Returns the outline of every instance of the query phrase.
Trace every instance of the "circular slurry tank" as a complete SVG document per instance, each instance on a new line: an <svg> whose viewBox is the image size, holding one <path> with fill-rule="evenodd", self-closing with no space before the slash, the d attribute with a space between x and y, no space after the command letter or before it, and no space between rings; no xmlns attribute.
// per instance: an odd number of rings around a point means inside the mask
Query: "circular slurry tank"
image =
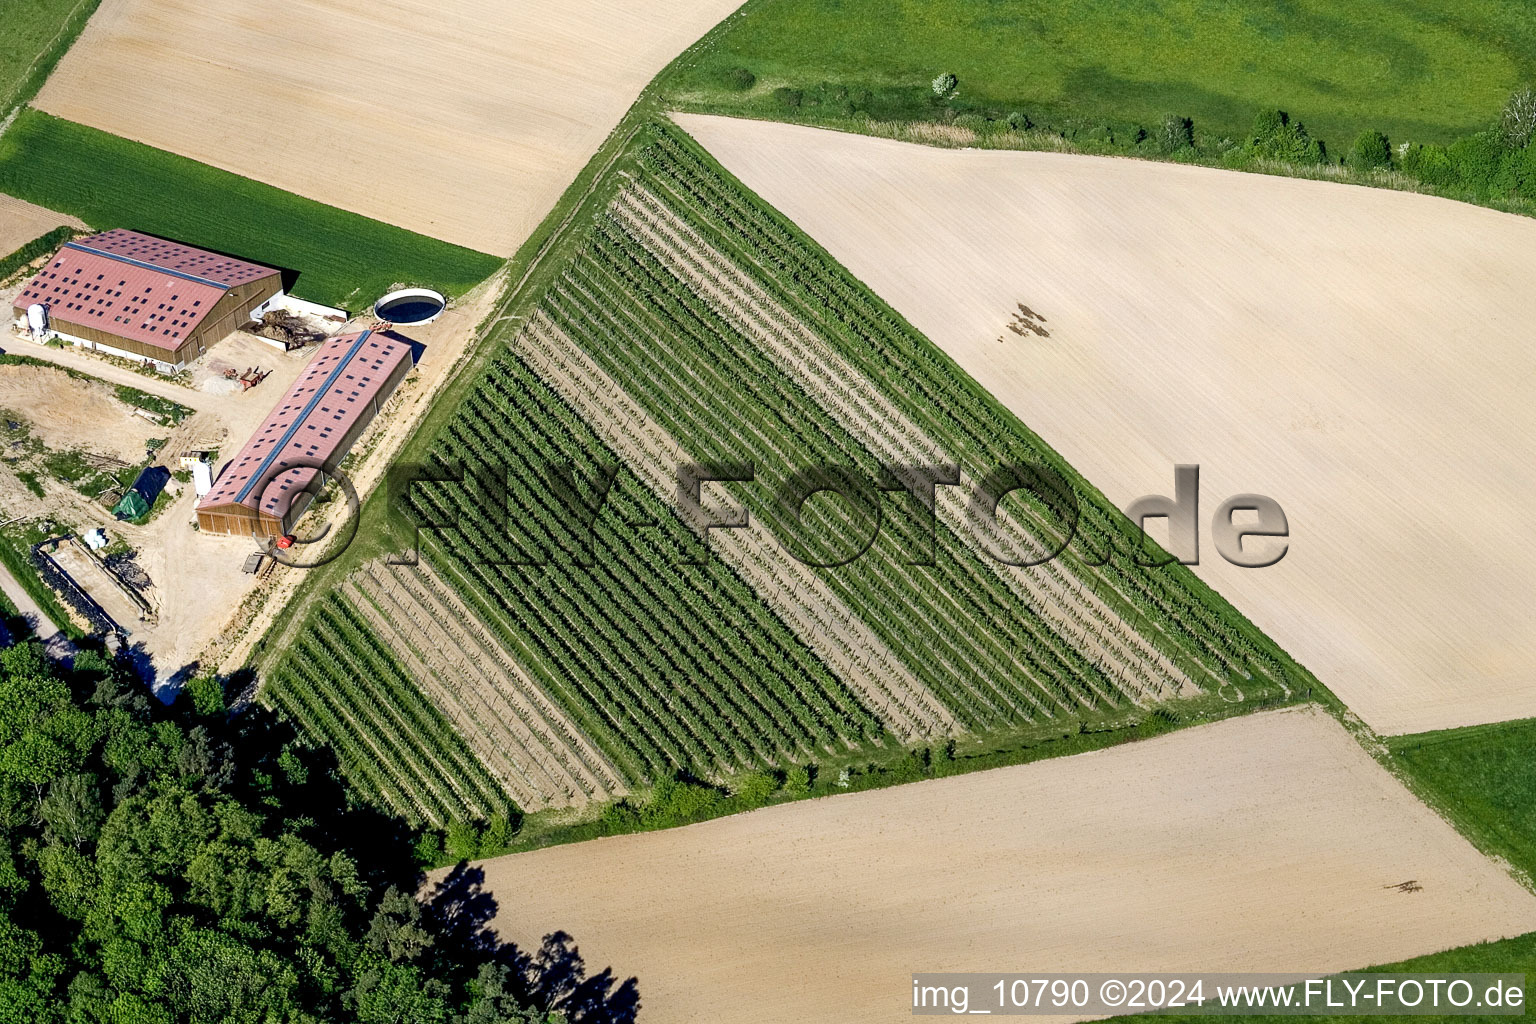
<svg viewBox="0 0 1536 1024"><path fill-rule="evenodd" d="M397 325L413 325L429 323L441 315L446 306L446 298L437 291L423 288L410 288L392 292L380 298L374 305L375 315L381 319Z"/></svg>

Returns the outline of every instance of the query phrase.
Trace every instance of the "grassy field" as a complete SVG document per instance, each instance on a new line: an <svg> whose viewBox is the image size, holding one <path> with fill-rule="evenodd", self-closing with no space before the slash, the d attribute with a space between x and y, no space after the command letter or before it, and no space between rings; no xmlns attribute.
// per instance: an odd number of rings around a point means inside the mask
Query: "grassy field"
<svg viewBox="0 0 1536 1024"><path fill-rule="evenodd" d="M1446 143L1487 125L1511 91L1536 74L1536 12L1515 0L1394 4L1389 0L1210 3L1188 0L1143 4L929 0L880 3L875 0L754 0L716 36L704 53L664 83L665 94L689 108L802 120L857 109L877 119L932 119L939 102L929 84L944 72L958 77L953 107L1020 111L1036 122L1139 122L1151 129L1169 111L1194 120L1197 129L1238 139L1248 131L1258 109L1280 107L1301 118L1338 151L1363 129L1383 130L1395 141ZM792 110L773 90L784 88L804 94ZM735 72L743 67L756 78L749 89Z"/></svg>
<svg viewBox="0 0 1536 1024"><path fill-rule="evenodd" d="M498 259L346 212L202 164L28 109L0 140L0 191L82 219L97 229L132 228L298 272L294 294L323 303L357 310L400 283L433 287L450 295L460 294L492 273L500 263Z"/></svg>
<svg viewBox="0 0 1536 1024"><path fill-rule="evenodd" d="M83 28L100 0L9 0L4 7L6 45L0 49L0 118L31 98Z"/></svg>
<svg viewBox="0 0 1536 1024"><path fill-rule="evenodd" d="M1531 877L1536 879L1536 718L1517 721L1388 738L1388 747L1430 799L1486 849L1501 856Z"/></svg>
<svg viewBox="0 0 1536 1024"><path fill-rule="evenodd" d="M1156 707L1170 725L1293 698L1316 682L1183 567L1139 568L1126 522L1097 491L895 314L670 124L641 120L553 238L484 346L488 358L454 386L402 457L427 463L439 477L463 468L466 482L414 486L409 505L421 523L459 522L456 529L429 531L425 557L545 694L638 789L680 773L737 791L748 777L767 770L772 793L795 764L816 763L827 786L878 784L950 769L901 763L910 749L945 752L944 735L962 733L946 764L969 765L1078 734L1137 735ZM793 565L773 544L731 539L691 566L686 526L673 509L677 451L709 462L754 461L758 480L730 488L769 541L799 532L773 500L771 485L796 467L836 463L875 480L879 466L950 452L973 480L993 465L1040 461L1059 473L1082 507L1081 549L1029 572L994 566L975 547L960 504L939 512L934 565L913 566L918 520L891 497L886 530L870 553L844 565ZM364 543L306 587L320 599L382 545L365 512ZM1016 528L1039 544L1061 531L1049 501L1015 499ZM281 627L262 669L280 675L308 631ZM572 498L593 515L595 546L588 559L570 518ZM809 505L807 517L840 542L851 520ZM547 467L572 466L575 494L553 499ZM478 481L503 467L507 490L488 506ZM433 760L434 737L402 730L400 742ZM592 487L607 466L619 469L606 499L594 504ZM305 683L313 694L344 685L319 673ZM817 385L815 364L835 386ZM358 747L364 737L330 739Z"/></svg>

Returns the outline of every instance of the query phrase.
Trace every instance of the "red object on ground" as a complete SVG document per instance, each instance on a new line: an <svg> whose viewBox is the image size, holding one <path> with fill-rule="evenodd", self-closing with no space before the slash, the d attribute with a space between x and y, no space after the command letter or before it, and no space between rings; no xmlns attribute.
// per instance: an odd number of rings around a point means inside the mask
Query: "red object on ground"
<svg viewBox="0 0 1536 1024"><path fill-rule="evenodd" d="M295 541L294 535L285 535L280 537L276 541L276 546L281 549L286 549L291 547Z"/></svg>

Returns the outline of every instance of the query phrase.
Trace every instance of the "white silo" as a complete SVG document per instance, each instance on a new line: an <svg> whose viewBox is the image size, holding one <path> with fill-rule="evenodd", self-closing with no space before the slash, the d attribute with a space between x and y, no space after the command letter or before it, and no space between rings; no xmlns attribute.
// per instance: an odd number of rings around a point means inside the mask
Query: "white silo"
<svg viewBox="0 0 1536 1024"><path fill-rule="evenodd" d="M198 461L191 464L191 472L195 493L198 498L205 496L212 488L213 481L212 474L212 468L208 462Z"/></svg>
<svg viewBox="0 0 1536 1024"><path fill-rule="evenodd" d="M27 318L29 330L33 340L41 342L45 340L48 332L48 316L47 307L40 303L34 303L27 308Z"/></svg>

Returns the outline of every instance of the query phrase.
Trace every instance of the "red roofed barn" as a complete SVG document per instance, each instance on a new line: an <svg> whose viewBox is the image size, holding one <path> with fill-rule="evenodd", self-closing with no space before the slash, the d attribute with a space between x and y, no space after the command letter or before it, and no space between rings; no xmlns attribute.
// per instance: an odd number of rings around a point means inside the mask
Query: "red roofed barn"
<svg viewBox="0 0 1536 1024"><path fill-rule="evenodd" d="M412 366L409 345L370 331L333 337L323 344L303 372L196 507L199 529L214 533L271 538L286 535L307 506L322 479L319 466L336 466Z"/></svg>
<svg viewBox="0 0 1536 1024"><path fill-rule="evenodd" d="M280 271L121 228L66 244L14 301L18 319L35 303L47 307L50 330L79 344L127 357L153 360L165 371L181 369L283 292Z"/></svg>

